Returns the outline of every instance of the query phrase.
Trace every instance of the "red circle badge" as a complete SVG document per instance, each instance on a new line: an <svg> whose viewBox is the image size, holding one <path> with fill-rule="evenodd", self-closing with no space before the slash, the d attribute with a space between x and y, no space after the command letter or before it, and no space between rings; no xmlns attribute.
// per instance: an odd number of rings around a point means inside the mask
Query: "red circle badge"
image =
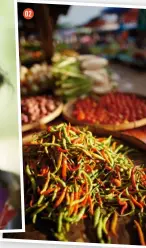
<svg viewBox="0 0 146 248"><path fill-rule="evenodd" d="M28 8L24 10L23 13L23 17L28 20L32 19L34 16L34 11L30 8Z"/></svg>

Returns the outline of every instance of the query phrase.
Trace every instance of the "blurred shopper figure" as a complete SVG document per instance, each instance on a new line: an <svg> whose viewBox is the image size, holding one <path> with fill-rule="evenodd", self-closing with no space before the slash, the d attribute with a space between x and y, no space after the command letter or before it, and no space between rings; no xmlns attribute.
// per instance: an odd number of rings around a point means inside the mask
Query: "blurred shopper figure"
<svg viewBox="0 0 146 248"><path fill-rule="evenodd" d="M138 22L137 33L137 44L138 48L142 48L142 49L146 47L146 9L140 9L139 12Z"/></svg>

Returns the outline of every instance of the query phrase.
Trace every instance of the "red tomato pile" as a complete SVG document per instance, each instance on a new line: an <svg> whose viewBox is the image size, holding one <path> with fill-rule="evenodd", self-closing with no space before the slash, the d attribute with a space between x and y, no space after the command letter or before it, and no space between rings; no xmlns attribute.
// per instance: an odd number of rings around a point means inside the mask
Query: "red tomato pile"
<svg viewBox="0 0 146 248"><path fill-rule="evenodd" d="M106 124L119 124L128 122L132 122L138 120L142 120L140 119L146 118L146 101L140 98L133 94L126 94L117 92L115 93L110 93L102 97L97 101L94 99L90 97L85 97L87 98L77 100L74 107L73 115L77 120L82 121L93 124L95 123Z"/></svg>

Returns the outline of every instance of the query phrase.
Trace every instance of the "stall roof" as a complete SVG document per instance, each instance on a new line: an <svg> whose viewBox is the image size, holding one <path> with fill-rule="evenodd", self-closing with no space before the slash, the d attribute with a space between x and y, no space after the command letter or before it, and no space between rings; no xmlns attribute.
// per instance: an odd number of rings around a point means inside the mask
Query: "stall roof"
<svg viewBox="0 0 146 248"><path fill-rule="evenodd" d="M117 8L107 7L109 8L105 8L102 12L101 14L122 14L130 10L130 8Z"/></svg>

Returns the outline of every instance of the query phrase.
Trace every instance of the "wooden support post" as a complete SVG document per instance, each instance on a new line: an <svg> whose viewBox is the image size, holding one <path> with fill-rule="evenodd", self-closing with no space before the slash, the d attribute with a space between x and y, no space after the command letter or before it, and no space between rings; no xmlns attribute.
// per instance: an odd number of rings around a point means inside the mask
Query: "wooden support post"
<svg viewBox="0 0 146 248"><path fill-rule="evenodd" d="M46 59L50 64L54 51L53 46L53 32L50 15L49 14L49 10L48 5L42 4L38 4L34 5L35 18L38 31L39 31L42 44L45 53Z"/></svg>

